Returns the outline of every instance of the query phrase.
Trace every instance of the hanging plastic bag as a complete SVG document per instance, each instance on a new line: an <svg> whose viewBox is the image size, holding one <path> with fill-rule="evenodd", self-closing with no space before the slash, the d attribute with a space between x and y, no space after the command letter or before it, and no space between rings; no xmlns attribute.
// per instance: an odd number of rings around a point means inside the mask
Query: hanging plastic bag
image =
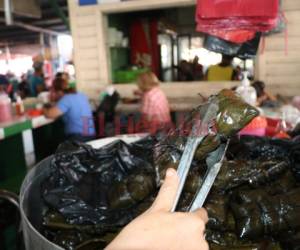
<svg viewBox="0 0 300 250"><path fill-rule="evenodd" d="M287 20L285 16L285 14L283 10L282 3L284 1L280 0L279 3L279 7L277 21L276 26L271 30L263 33L263 35L270 35L283 32L287 29Z"/></svg>
<svg viewBox="0 0 300 250"><path fill-rule="evenodd" d="M279 13L279 2L272 0L261 1L259 0L228 0L224 1L218 0L198 0L197 5L196 19L197 23L197 31L203 32L212 35L216 36L225 40L237 43L242 43L252 39L256 32L265 32L273 30L278 25Z"/></svg>
<svg viewBox="0 0 300 250"><path fill-rule="evenodd" d="M153 140L144 139L142 144L127 144L122 141L118 141L98 150L84 144L68 143L62 145L51 162L51 168L52 172L48 179L43 183L42 188L43 197L48 206L60 212L69 224L91 224L108 223L112 225L122 223L131 219L130 214L127 216L118 215L113 212L106 212L111 206L112 201L108 195L110 189L121 190L116 187L120 182L125 180L129 175L133 173L137 176L147 177L152 175L154 181L154 171L151 163L152 159L151 151L153 147ZM150 190L144 190L148 193L138 197L134 196L127 204L136 205L139 201L139 197L146 197ZM118 197L121 201L125 196L131 195L120 191ZM115 207L118 202L116 195L112 198ZM152 185L150 180L148 186ZM148 188L154 188L154 185ZM127 188L126 186L121 188Z"/></svg>
<svg viewBox="0 0 300 250"><path fill-rule="evenodd" d="M241 44L250 40L254 38L256 33L254 31L244 30L238 30L228 31L220 29L211 29L209 32L205 30L203 31L210 35L215 36L221 39L223 39L227 41L233 41L238 44ZM199 26L198 31L201 31L201 26L197 25Z"/></svg>
<svg viewBox="0 0 300 250"><path fill-rule="evenodd" d="M278 1L270 0L263 0L265 1L257 0L198 0L197 5L197 13L199 17L204 18L237 17L276 17L278 12Z"/></svg>
<svg viewBox="0 0 300 250"><path fill-rule="evenodd" d="M258 32L255 36L255 38L249 41L242 44L240 44L229 42L214 36L207 35L205 38L204 44L204 48L219 53L235 57L238 57L242 59L254 58L256 56L258 49L261 36L262 35Z"/></svg>

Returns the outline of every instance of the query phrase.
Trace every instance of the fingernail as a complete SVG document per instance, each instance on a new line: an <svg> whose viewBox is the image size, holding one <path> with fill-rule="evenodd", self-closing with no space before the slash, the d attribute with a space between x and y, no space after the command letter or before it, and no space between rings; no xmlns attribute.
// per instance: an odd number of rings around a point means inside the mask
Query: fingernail
<svg viewBox="0 0 300 250"><path fill-rule="evenodd" d="M168 168L170 169L167 169L166 176L168 177L172 177L176 175L176 170L172 168Z"/></svg>

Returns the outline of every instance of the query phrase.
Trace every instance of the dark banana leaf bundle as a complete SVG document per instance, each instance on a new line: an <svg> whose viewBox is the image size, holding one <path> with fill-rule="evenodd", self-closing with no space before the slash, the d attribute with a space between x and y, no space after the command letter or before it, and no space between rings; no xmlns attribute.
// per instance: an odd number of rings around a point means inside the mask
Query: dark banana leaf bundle
<svg viewBox="0 0 300 250"><path fill-rule="evenodd" d="M288 171L281 177L277 180L255 189L246 186L237 188L232 191L228 192L227 194L217 193L213 191L210 195L205 205L209 215L209 219L208 226L211 230L216 230L220 232L238 232L239 236L241 230L237 230L236 222L237 220L235 210L232 208L240 207L240 204L246 204L245 206L251 203L255 203L260 202L253 198L258 197L262 194L272 197L278 195L284 195L289 192L293 191L297 186L293 177ZM245 231L244 227L241 229Z"/></svg>
<svg viewBox="0 0 300 250"><path fill-rule="evenodd" d="M275 159L288 162L291 164L292 170L299 182L300 180L300 139L291 140L273 139L260 137L248 136L243 136L240 138L236 138L235 140L231 140L230 150L228 151L227 158L236 159L248 159L252 160L263 159Z"/></svg>
<svg viewBox="0 0 300 250"><path fill-rule="evenodd" d="M177 169L182 153L184 149L187 137L195 120L201 119L204 115L208 105L212 103L217 105L218 109L216 113L215 126L215 131L213 134L209 134L202 142L195 155L195 160L205 160L208 154L216 150L224 138L229 138L235 135L255 118L259 114L258 110L245 102L234 93L233 91L224 89L217 95L211 96L208 103L198 107L193 111L184 124L183 124L176 130L170 132L168 136L160 141L154 150L155 156L155 163L157 175L157 181L163 180L165 175L166 169L170 167Z"/></svg>
<svg viewBox="0 0 300 250"><path fill-rule="evenodd" d="M53 210L48 210L44 216L43 227L43 234L51 241L65 249L72 250L84 250L103 249L113 240L123 227L124 225L105 224L101 224L91 225L93 224L85 225L71 224L67 222L63 216L59 213ZM123 217L130 221L148 209L151 205L153 203L154 197L150 197L150 198L140 204L134 209L134 213L131 212L127 213L122 213L118 215L121 217ZM124 220L123 224L127 224L129 222Z"/></svg>
<svg viewBox="0 0 300 250"><path fill-rule="evenodd" d="M118 141L98 150L87 145L68 142L60 146L51 163L51 175L41 184L43 198L48 209L45 213L43 223L43 234L51 241L69 250L102 249L108 244L123 227L151 206L158 189L156 186L152 155L151 151L156 143L156 139L148 137L133 144L127 144L122 141Z"/></svg>
<svg viewBox="0 0 300 250"><path fill-rule="evenodd" d="M236 160L232 160L224 163L215 183L206 205L210 219L207 227L212 231L212 236L207 239L214 244L210 249L234 249L239 245L237 249L252 249L251 244L263 241L275 242L280 243L280 249L278 244L273 243L267 248L253 248L256 249L279 249L294 250L299 249L300 237L300 222L299 184L297 179L297 175L294 170L297 159L294 155L298 148L298 144L292 141L276 140L266 138L248 137L241 137L239 141L229 148L229 159L234 153ZM231 243L226 236L221 236L225 233L232 233L238 237L239 242ZM270 157L265 157L269 150L278 153ZM259 151L258 147L264 149ZM248 146L245 151L245 145ZM251 246L247 248L246 244ZM219 203L214 202L216 199Z"/></svg>
<svg viewBox="0 0 300 250"><path fill-rule="evenodd" d="M233 250L231 249L238 250L282 250L282 249L279 243L274 242L270 240L262 240L258 242L245 241L238 239L238 238L235 233L229 232L221 232L207 230L206 237L206 238L210 243L210 249L213 250Z"/></svg>
<svg viewBox="0 0 300 250"><path fill-rule="evenodd" d="M233 189L239 187L246 186L255 187L264 186L269 183L276 179L286 172L289 166L288 162L281 162L268 160L266 161L229 161L224 163L217 179L214 185L214 189L218 189L220 193L221 192L225 192Z"/></svg>
<svg viewBox="0 0 300 250"><path fill-rule="evenodd" d="M300 250L300 231L297 231L293 230L281 234L280 236L280 240L282 243L283 248L287 250Z"/></svg>
<svg viewBox="0 0 300 250"><path fill-rule="evenodd" d="M240 202L231 202L230 206L234 215L236 223L236 229L240 238L255 239L269 235L275 237L280 234L290 230L296 230L300 229L300 198L299 193L300 189L297 188L287 193L273 196L271 196L262 190L250 193L250 194L245 193L240 196Z"/></svg>
<svg viewBox="0 0 300 250"><path fill-rule="evenodd" d="M238 132L254 119L255 117L259 115L259 111L250 105L245 102L232 91L230 90L223 90L215 97L218 104L219 108L216 120L216 125L218 133L224 136L229 137L234 135Z"/></svg>
<svg viewBox="0 0 300 250"><path fill-rule="evenodd" d="M268 159L273 159L283 160L288 159L292 149L298 145L299 143L289 140L277 139L273 139L265 137L245 136L240 137L236 137L231 140L230 148L227 156L228 158L241 159L245 160L246 159L252 160L263 159L267 160Z"/></svg>
<svg viewBox="0 0 300 250"><path fill-rule="evenodd" d="M212 249L282 249L298 249L300 237L299 191L299 185L297 181L297 176L294 170L297 163L298 144L291 141L252 137L242 137L229 147L229 158L237 160L225 161L205 205L209 215L208 230L207 237ZM193 193L200 187L203 174L199 169L206 169L201 164L192 170L192 176L188 176L188 183L184 189L185 193L180 205L183 210L188 207L193 197ZM268 152L273 152L273 156Z"/></svg>
<svg viewBox="0 0 300 250"><path fill-rule="evenodd" d="M112 240L119 231L134 218L149 208L158 190L165 171L169 167L177 167L186 143L186 135L178 136L174 130L170 135L150 137L129 145L120 140L100 149L94 149L85 144L65 143L59 148L51 163L51 173L41 186L42 194L47 207L44 217L44 234L47 238L66 249L74 250L101 249ZM207 136L197 150L180 205L179 209L185 211L188 207L200 185L207 166L205 161L208 155L219 147L224 138L230 137L249 123L258 113L256 109L246 104L242 100L235 96L233 92L225 90L218 95L211 97L209 102L215 102L219 108L216 117L215 132ZM187 120L187 125L192 125L195 119L199 119L197 115L204 112L204 107L199 107L192 112L191 118ZM219 209L214 207L216 222L226 224L228 220L224 209L224 214L217 219ZM230 221L231 231L236 226L232 215ZM216 206L221 202L216 199L211 204ZM227 200L222 203L225 209L228 205Z"/></svg>
<svg viewBox="0 0 300 250"><path fill-rule="evenodd" d="M212 244L210 246L210 250L250 250L280 250L282 249L278 243L275 243L271 241L263 241L265 242L257 243L252 243L254 244L248 243L243 243L239 245L237 244L230 246L223 246Z"/></svg>

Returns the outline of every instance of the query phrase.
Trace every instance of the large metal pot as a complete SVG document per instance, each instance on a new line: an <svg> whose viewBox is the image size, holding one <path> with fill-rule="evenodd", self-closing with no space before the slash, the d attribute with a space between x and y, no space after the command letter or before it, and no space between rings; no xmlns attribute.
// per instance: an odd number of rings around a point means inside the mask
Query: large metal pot
<svg viewBox="0 0 300 250"><path fill-rule="evenodd" d="M40 191L40 187L41 183L48 175L50 170L49 165L50 167L51 156L41 162L28 173L22 185L20 193L20 210L22 221L22 227L24 239L26 250L62 250L64 249L54 244L44 237L40 232L42 224L42 216L45 205L42 199Z"/></svg>
<svg viewBox="0 0 300 250"><path fill-rule="evenodd" d="M54 244L47 239L40 233L42 224L42 217L43 213L46 208L41 195L40 190L40 186L42 181L49 175L50 171L50 164L52 157L49 157L44 160L31 169L25 178L21 187L20 194L20 210L22 221L22 227L24 239L26 250L62 250L64 249ZM89 143L89 144L95 148L99 148L115 140L120 139L128 143L130 143L140 139L144 136L138 135L132 136L123 136L99 140Z"/></svg>

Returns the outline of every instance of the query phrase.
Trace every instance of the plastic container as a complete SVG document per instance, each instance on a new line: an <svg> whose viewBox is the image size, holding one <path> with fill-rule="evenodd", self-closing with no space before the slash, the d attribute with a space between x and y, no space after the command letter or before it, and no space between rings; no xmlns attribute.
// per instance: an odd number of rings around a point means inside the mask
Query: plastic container
<svg viewBox="0 0 300 250"><path fill-rule="evenodd" d="M138 76L143 73L148 71L148 69L138 69L136 70L120 70L115 72L115 82L118 83L131 83L135 82Z"/></svg>
<svg viewBox="0 0 300 250"><path fill-rule="evenodd" d="M252 87L248 78L248 72L244 71L246 72L243 72L243 79L241 82L240 86L236 89L236 93L241 96L242 99L249 104L253 106L256 106L257 98L257 94L255 88Z"/></svg>
<svg viewBox="0 0 300 250"><path fill-rule="evenodd" d="M267 120L265 117L259 116L255 118L244 128L244 129L240 131L239 135L244 135L261 136L265 136L266 134L266 130L268 125Z"/></svg>
<svg viewBox="0 0 300 250"><path fill-rule="evenodd" d="M293 129L300 121L300 113L299 109L291 105L284 105L281 109L282 115L282 119L284 122L289 123L292 127Z"/></svg>
<svg viewBox="0 0 300 250"><path fill-rule="evenodd" d="M25 113L24 104L20 96L17 96L16 101L16 106L15 104L16 110L16 115L21 116Z"/></svg>
<svg viewBox="0 0 300 250"><path fill-rule="evenodd" d="M42 92L38 95L37 99L38 97L39 102L44 103L42 104L46 104L50 102L50 92L46 91Z"/></svg>
<svg viewBox="0 0 300 250"><path fill-rule="evenodd" d="M2 94L1 96L0 94L0 122L6 122L11 120L12 118L11 100L10 99L7 95Z"/></svg>

